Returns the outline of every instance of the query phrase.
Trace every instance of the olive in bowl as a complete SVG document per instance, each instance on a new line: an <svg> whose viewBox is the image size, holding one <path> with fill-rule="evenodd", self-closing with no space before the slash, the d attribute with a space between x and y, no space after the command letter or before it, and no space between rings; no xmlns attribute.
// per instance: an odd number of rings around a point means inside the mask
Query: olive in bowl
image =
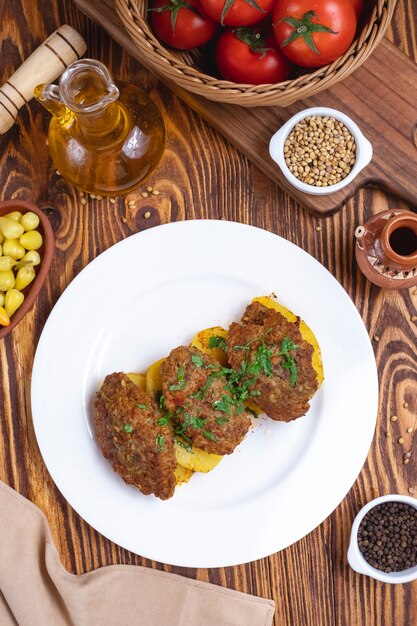
<svg viewBox="0 0 417 626"><path fill-rule="evenodd" d="M34 204L21 200L7 200L0 203L0 339L4 337L19 323L26 313L30 310L44 283L52 260L54 249L54 241L53 232L49 221L42 211Z"/></svg>

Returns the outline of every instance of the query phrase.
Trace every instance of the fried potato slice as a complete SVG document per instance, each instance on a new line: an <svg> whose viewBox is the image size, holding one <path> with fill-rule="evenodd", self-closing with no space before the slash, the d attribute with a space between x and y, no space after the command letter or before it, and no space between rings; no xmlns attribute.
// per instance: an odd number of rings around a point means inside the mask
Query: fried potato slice
<svg viewBox="0 0 417 626"><path fill-rule="evenodd" d="M218 347L210 348L210 337L219 337L226 339L228 331L219 326L205 329L197 333L192 340L190 345L198 349L205 354L211 356L224 367L227 365L227 355L225 351Z"/></svg>
<svg viewBox="0 0 417 626"><path fill-rule="evenodd" d="M148 369L146 373L146 392L152 396L154 396L156 392L162 391L162 383L160 371L161 364L165 361L165 357L157 361L151 365Z"/></svg>
<svg viewBox="0 0 417 626"><path fill-rule="evenodd" d="M191 470L179 464L178 463L175 472L176 482L177 486L181 486L180 485L189 481L194 472Z"/></svg>
<svg viewBox="0 0 417 626"><path fill-rule="evenodd" d="M193 471L203 472L205 473L213 469L218 464L222 457L218 455L208 453L197 447L192 446L191 450L187 450L177 443L175 443L175 450L178 466L182 467L179 476L185 475L183 470L192 472L187 479L188 481ZM162 358L151 365L148 369L146 375L146 390L148 394L153 395L157 392L162 391L162 382L160 372L160 367L166 358ZM180 482L186 482L184 479Z"/></svg>
<svg viewBox="0 0 417 626"><path fill-rule="evenodd" d="M146 391L146 375L139 373L127 373L128 378L137 386L141 389L141 390Z"/></svg>
<svg viewBox="0 0 417 626"><path fill-rule="evenodd" d="M209 453L197 447L192 447L190 451L183 447L176 442L175 445L175 451L177 462L180 465L190 470L198 472L206 473L212 470L216 467L223 457L219 455Z"/></svg>
<svg viewBox="0 0 417 626"><path fill-rule="evenodd" d="M312 365L316 372L318 385L320 386L324 379L324 372L321 351L317 340L313 332L307 324L302 320L299 321L299 329L304 340L310 344L313 348ZM288 309L268 296L261 296L253 299L252 302L258 302L264 306L275 310L282 314L289 322L295 323L297 320L297 316Z"/></svg>

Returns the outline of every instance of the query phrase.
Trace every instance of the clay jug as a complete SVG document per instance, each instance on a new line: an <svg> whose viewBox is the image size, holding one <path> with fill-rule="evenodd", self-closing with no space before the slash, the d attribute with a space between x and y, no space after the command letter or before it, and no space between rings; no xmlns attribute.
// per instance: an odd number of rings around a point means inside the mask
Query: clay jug
<svg viewBox="0 0 417 626"><path fill-rule="evenodd" d="M408 288L417 285L417 215L411 211L397 210L387 210L377 214L362 226L358 226L355 231L356 242L355 251L357 261L361 270L370 281L381 287L392 289Z"/></svg>

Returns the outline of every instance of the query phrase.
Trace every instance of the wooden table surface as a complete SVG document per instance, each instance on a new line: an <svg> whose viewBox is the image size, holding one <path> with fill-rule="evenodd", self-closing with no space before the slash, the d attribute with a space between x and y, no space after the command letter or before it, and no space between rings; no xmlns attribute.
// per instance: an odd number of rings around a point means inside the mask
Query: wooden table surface
<svg viewBox="0 0 417 626"><path fill-rule="evenodd" d="M136 63L75 8L71 1L0 0L1 29L0 82L6 80L28 54L61 23L69 23L79 30L87 40L89 56L96 57L109 66L116 79L133 80L151 92L166 119L168 135L167 151L148 183L161 194L143 198L139 189L135 208L129 208L125 198L114 203L89 198L85 206L79 194L54 171L45 142L49 116L35 101L20 113L19 124L0 139L0 199L19 198L33 201L45 207L55 232L56 251L49 277L33 309L10 335L0 342L0 478L45 511L64 566L75 574L113 563L138 564L177 573L276 600L275 626L325 626L329 625L408 626L417 622L417 583L389 586L352 572L347 563L346 554L352 520L361 506L373 497L392 492L417 494L417 454L412 454L408 465L403 465L403 454L413 449L417 436L406 428L417 428L417 326L411 318L416 314L417 300L414 290L384 291L372 286L359 272L354 259L353 234L355 226L382 209L403 207L399 201L376 190L362 190L335 216L322 220L305 212L158 81ZM75 275L93 258L124 237L155 224L194 218L221 218L247 223L275 232L308 251L335 275L353 299L372 339L379 371L380 396L378 420L375 436L365 466L347 496L328 519L298 543L268 558L237 567L197 570L168 566L147 560L120 548L96 532L75 513L56 488L44 464L36 442L31 416L30 397L31 370L38 337L54 303ZM400 0L388 37L417 61L417 11L413 0ZM148 210L152 215L147 221L143 216ZM393 414L398 416L396 423L389 420ZM396 440L403 435L403 446Z"/></svg>

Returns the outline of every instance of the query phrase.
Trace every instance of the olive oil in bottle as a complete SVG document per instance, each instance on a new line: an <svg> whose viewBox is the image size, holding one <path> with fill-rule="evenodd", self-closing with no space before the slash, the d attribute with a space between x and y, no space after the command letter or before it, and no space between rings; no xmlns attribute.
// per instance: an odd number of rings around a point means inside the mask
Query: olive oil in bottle
<svg viewBox="0 0 417 626"><path fill-rule="evenodd" d="M82 59L71 64L62 75L59 85L39 85L35 91L35 97L52 115L48 136L49 149L55 166L66 179L80 189L99 195L112 195L127 193L142 184L158 164L163 152L165 143L165 128L163 119L157 107L145 92L131 84L121 83L116 87L106 67L96 60Z"/></svg>

